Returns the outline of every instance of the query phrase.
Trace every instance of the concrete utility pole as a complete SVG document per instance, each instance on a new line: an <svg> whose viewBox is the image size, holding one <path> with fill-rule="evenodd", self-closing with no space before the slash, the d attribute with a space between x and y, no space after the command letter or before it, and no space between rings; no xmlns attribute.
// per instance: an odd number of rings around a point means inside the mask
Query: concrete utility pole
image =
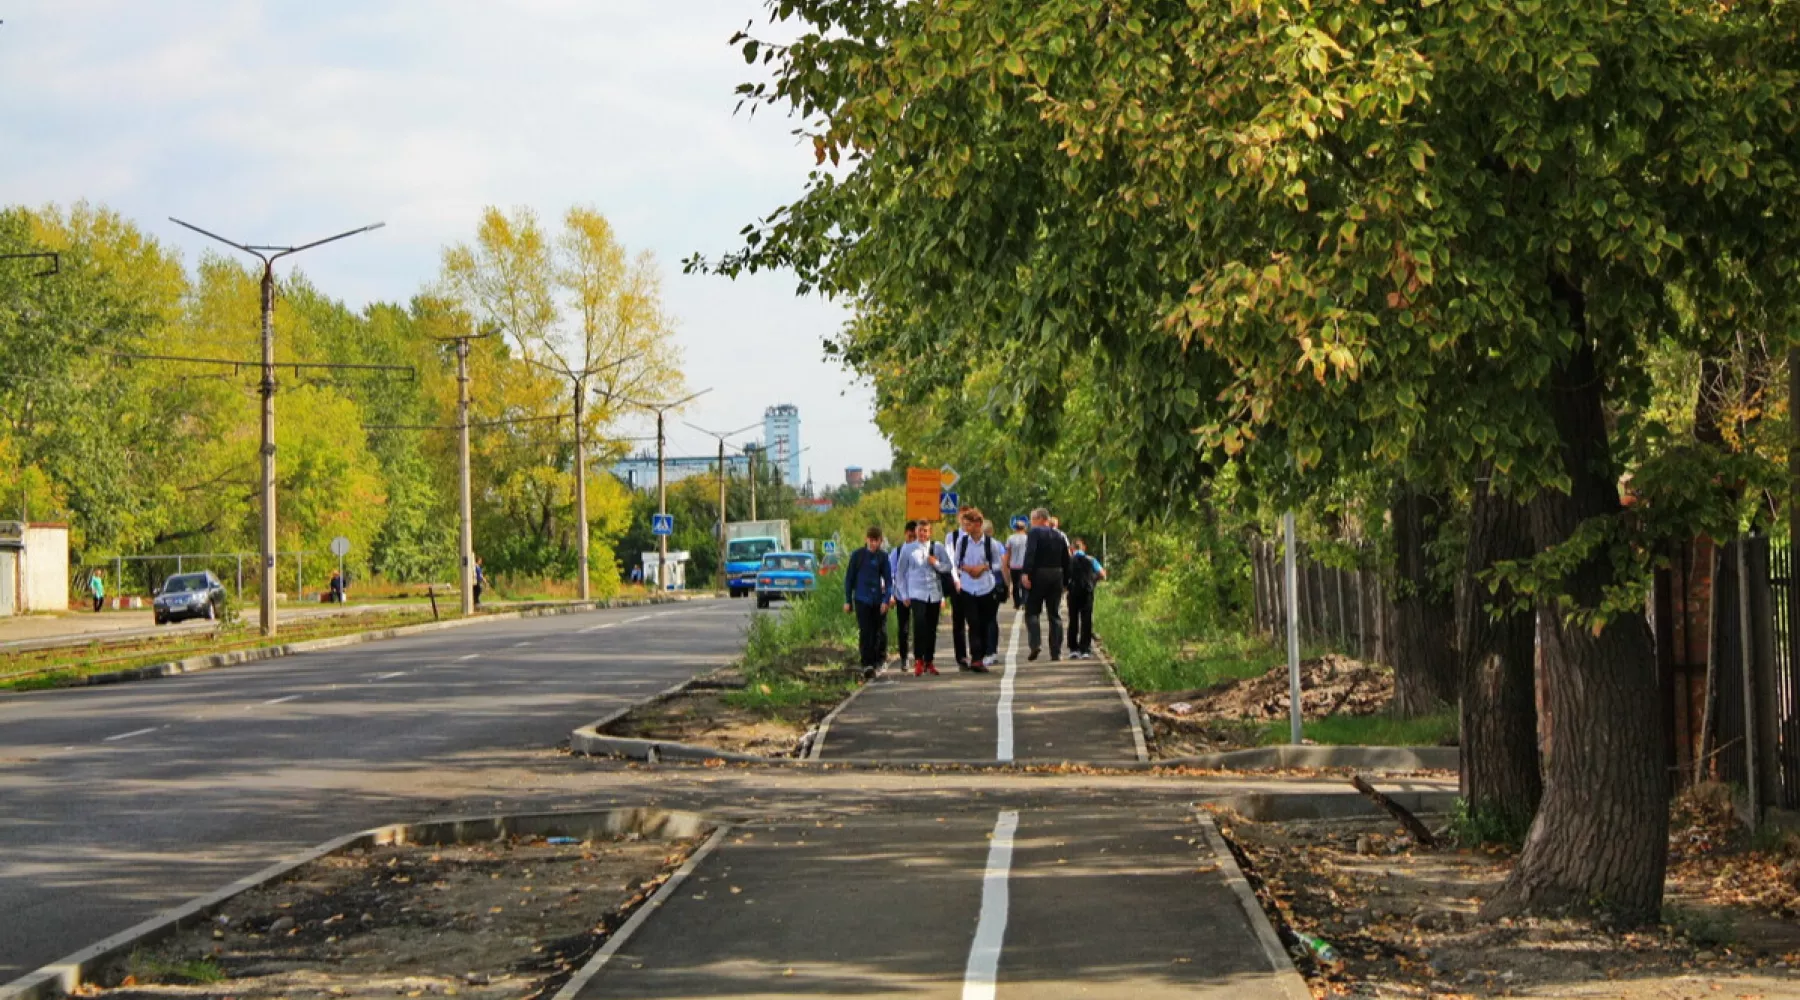
<svg viewBox="0 0 1800 1000"><path fill-rule="evenodd" d="M240 244L173 217L169 221L255 257L262 261L261 298L262 374L260 389L262 404L262 469L261 556L263 565L260 610L262 636L276 635L276 460L274 398L276 390L273 313L275 299L274 262L284 257L352 236L382 228L385 224L380 222L298 246L269 246ZM296 582L303 587L303 579Z"/></svg>
<svg viewBox="0 0 1800 1000"><path fill-rule="evenodd" d="M754 521L758 519L757 508L757 455L761 448L757 447L746 447L745 452L748 459L750 520Z"/></svg>
<svg viewBox="0 0 1800 1000"><path fill-rule="evenodd" d="M459 554L459 599L461 614L466 617L474 614L474 562L472 524L472 483L470 437L470 379L468 364L470 348L468 337L460 337L456 339L458 392L458 417L459 501L460 525Z"/></svg>
<svg viewBox="0 0 1800 1000"><path fill-rule="evenodd" d="M1290 743L1300 745L1303 740L1303 721L1300 664L1300 651L1297 614L1299 597L1298 592L1296 528L1294 512L1290 511L1284 515L1283 523L1285 539L1286 614L1290 699Z"/></svg>
<svg viewBox="0 0 1800 1000"><path fill-rule="evenodd" d="M715 437L718 443L719 513L718 545L719 551L719 570L721 582L727 580L726 566L728 561L728 542L726 528L728 521L728 486L726 456L726 439L762 426L760 421L732 431L722 433L712 431L684 420L688 426L709 436ZM755 520L753 511L750 520ZM755 487L752 483L752 496Z"/></svg>

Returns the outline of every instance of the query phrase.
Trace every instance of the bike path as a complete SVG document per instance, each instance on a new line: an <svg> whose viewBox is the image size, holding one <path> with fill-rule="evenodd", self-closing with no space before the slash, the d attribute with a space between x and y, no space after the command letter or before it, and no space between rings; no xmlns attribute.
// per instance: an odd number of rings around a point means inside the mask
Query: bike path
<svg viewBox="0 0 1800 1000"><path fill-rule="evenodd" d="M843 996L875 998L1229 997L1235 1000L1291 1000L1190 811L1177 807L1108 815L989 796L985 807L942 816L925 812L733 828L725 842L582 990L580 998Z"/></svg>
<svg viewBox="0 0 1800 1000"><path fill-rule="evenodd" d="M942 676L912 677L890 668L831 723L820 757L827 760L877 760L901 762L927 760L1052 762L1075 761L1123 761L1137 759L1132 717L1099 660L1049 660L1047 650L1036 662L1027 659L1023 615L1009 610L1001 618L1003 663L988 674L959 672L948 654L940 656ZM949 650L949 634L940 634L939 649Z"/></svg>

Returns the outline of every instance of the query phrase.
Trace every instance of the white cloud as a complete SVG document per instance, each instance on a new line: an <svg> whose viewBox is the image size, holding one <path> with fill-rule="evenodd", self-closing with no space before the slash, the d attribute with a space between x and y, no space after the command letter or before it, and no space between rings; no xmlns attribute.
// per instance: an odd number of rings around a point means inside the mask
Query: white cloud
<svg viewBox="0 0 1800 1000"><path fill-rule="evenodd" d="M243 0L47 0L0 2L0 195L7 202L98 200L116 207L196 258L203 243L162 221L173 214L244 239L286 243L381 219L388 229L307 257L303 266L318 285L352 302L406 298L435 275L441 246L469 236L482 205L532 205L549 219L577 202L606 211L629 246L654 250L664 266L670 308L679 317L691 384L715 389L688 415L698 424L728 428L749 423L775 402L796 402L818 482L838 482L844 465L884 466L888 450L870 421L870 394L822 356L821 343L844 319L835 305L792 296L792 282L775 275L737 283L680 275L678 262L691 252L730 249L739 227L798 194L812 160L779 117L733 115L735 85L754 72L725 41L748 21L764 17L761 0L529 0L433 0L266 2Z"/></svg>

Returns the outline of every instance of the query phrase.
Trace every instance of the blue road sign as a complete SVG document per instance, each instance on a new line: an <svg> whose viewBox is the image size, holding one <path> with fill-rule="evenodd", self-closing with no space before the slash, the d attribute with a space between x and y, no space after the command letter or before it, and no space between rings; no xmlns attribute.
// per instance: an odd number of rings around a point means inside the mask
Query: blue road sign
<svg viewBox="0 0 1800 1000"><path fill-rule="evenodd" d="M826 555L835 555L838 549L837 542L832 539L823 540L823 553Z"/></svg>
<svg viewBox="0 0 1800 1000"><path fill-rule="evenodd" d="M672 514L652 514L652 532L654 536L667 536L672 535L674 528L674 519Z"/></svg>
<svg viewBox="0 0 1800 1000"><path fill-rule="evenodd" d="M940 513L947 517L956 515L960 508L959 493L944 489L940 494Z"/></svg>

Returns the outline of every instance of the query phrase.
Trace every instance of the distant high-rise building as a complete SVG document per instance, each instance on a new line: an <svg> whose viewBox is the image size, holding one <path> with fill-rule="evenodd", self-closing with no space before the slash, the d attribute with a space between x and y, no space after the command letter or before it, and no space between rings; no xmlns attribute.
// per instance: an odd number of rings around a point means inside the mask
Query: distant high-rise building
<svg viewBox="0 0 1800 1000"><path fill-rule="evenodd" d="M858 489L862 487L864 483L864 472L862 468L858 467L848 467L845 471L845 476L846 486L852 489Z"/></svg>
<svg viewBox="0 0 1800 1000"><path fill-rule="evenodd" d="M779 471L784 483L797 488L802 484L802 473L799 410L793 404L781 404L765 409L763 447L768 458Z"/></svg>

